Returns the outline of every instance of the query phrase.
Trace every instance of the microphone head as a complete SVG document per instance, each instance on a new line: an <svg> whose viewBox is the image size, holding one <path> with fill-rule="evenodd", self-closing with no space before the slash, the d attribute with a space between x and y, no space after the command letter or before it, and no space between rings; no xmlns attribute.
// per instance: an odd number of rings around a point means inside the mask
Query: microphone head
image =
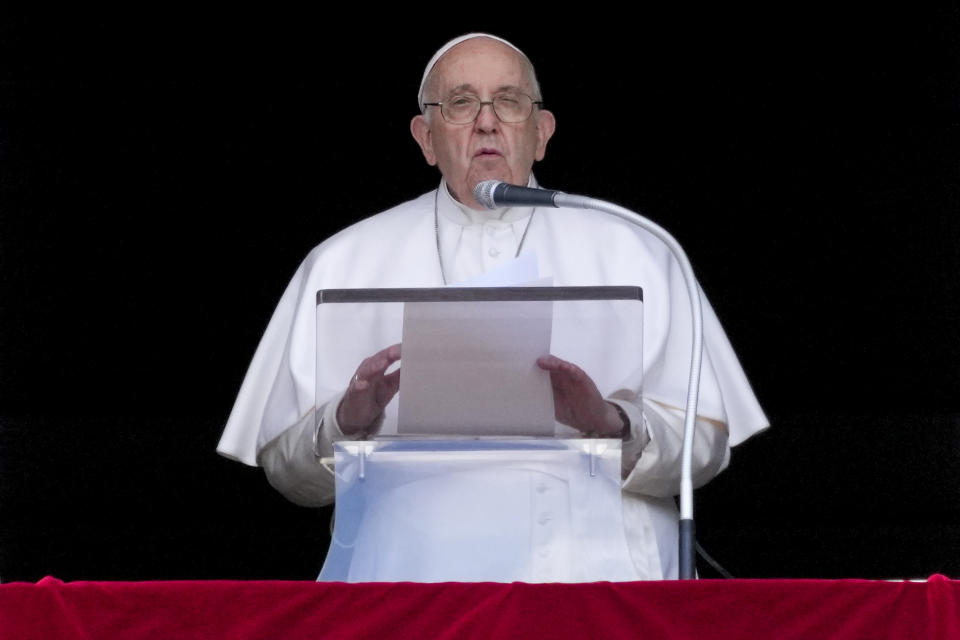
<svg viewBox="0 0 960 640"><path fill-rule="evenodd" d="M486 180L477 184L474 190L473 196L476 202L489 209L497 209L498 207L494 198L494 190L499 186L506 183L498 180Z"/></svg>

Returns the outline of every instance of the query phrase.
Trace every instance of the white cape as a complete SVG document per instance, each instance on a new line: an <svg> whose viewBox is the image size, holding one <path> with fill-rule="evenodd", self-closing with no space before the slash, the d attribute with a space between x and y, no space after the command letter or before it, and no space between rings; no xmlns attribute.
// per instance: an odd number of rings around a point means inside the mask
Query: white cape
<svg viewBox="0 0 960 640"><path fill-rule="evenodd" d="M330 237L311 252L298 269L282 297L255 354L218 447L220 454L255 466L257 450L309 413L315 407L315 358L324 356L315 349L315 292L321 288L442 287L433 216L433 191L412 201L358 223ZM666 247L651 235L616 218L595 212L563 208L544 211L533 222L525 245L538 256L540 274L553 276L555 286L635 285L644 289L643 388L635 390L645 397L673 407L685 407L691 340L689 305L680 268ZM711 306L704 296L704 357L698 415L727 423L732 446L769 425L738 360ZM344 387L358 362L345 363Z"/></svg>

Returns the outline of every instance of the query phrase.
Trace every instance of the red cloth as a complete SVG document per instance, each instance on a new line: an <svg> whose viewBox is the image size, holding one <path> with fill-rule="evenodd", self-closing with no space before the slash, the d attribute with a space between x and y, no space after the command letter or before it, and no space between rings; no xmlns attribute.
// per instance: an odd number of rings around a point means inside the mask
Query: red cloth
<svg viewBox="0 0 960 640"><path fill-rule="evenodd" d="M572 584L412 583L343 584L339 583L210 581L156 582L64 582L48 577L36 584L16 583L0 585L0 638L330 638L442 638L563 638L615 640L621 638L783 638L960 638L960 583L937 575L922 583L849 580L751 580Z"/></svg>

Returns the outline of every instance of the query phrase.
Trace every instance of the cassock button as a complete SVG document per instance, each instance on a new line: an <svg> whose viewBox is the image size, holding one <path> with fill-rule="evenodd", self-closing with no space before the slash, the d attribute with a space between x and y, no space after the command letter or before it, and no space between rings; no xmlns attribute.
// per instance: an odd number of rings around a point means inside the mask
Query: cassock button
<svg viewBox="0 0 960 640"><path fill-rule="evenodd" d="M547 524L552 520L551 516L547 513L543 513L539 516L538 520L538 524L542 525L546 525Z"/></svg>
<svg viewBox="0 0 960 640"><path fill-rule="evenodd" d="M493 236L495 235L497 230L494 226L490 225L486 226L486 231L489 236Z"/></svg>
<svg viewBox="0 0 960 640"><path fill-rule="evenodd" d="M493 258L495 258L500 255L500 250L495 247L491 247L488 251L488 255Z"/></svg>

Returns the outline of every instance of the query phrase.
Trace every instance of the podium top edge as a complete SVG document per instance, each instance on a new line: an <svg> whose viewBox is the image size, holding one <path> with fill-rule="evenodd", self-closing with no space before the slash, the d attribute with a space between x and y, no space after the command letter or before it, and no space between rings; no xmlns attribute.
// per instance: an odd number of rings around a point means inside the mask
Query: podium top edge
<svg viewBox="0 0 960 640"><path fill-rule="evenodd" d="M316 292L316 304L343 303L434 302L507 301L593 301L610 300L643 301L642 287L636 286L575 286L571 287L453 287L431 288L381 288L359 289L321 289Z"/></svg>

